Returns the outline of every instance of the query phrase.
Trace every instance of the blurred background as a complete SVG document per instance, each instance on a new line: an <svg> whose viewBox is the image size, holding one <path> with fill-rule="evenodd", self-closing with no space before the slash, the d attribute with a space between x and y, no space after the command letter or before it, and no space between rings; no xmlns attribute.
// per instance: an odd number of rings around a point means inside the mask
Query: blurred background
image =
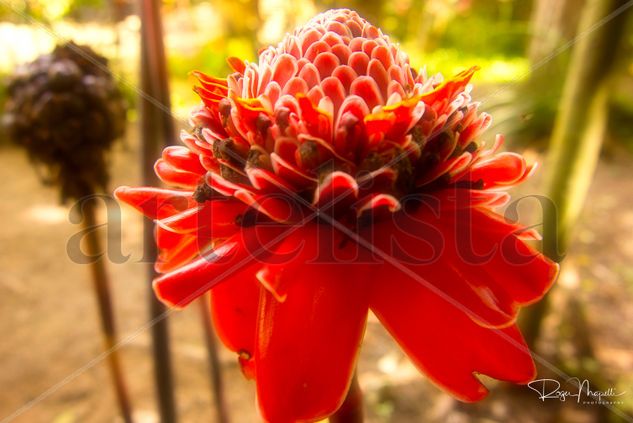
<svg viewBox="0 0 633 423"><path fill-rule="evenodd" d="M589 379L593 386L625 392L612 408L553 400L543 401L526 387L512 388L490 381L491 398L475 405L461 404L438 390L414 369L374 317L370 320L359 366L359 380L365 392L367 422L586 422L633 421L633 106L633 27L630 10L633 2L602 0L254 0L171 0L156 3L162 20L169 97L175 129L187 128L187 113L198 101L189 72L195 70L222 77L230 72L225 60L229 55L255 61L258 48L278 41L288 31L324 9L342 7L353 8L401 44L415 67L448 77L474 64L482 67L473 80L473 96L495 121L484 137L490 142L496 133L505 133L508 147L544 164L540 173L512 193L516 197L533 194L551 195L565 212L562 239L566 254L560 279L549 299L549 309L532 312L525 324L537 354L569 375ZM21 422L109 422L122 421L103 352L102 334L88 266L74 263L67 253L67 242L81 229L68 204L60 204L58 191L41 183L40 173L3 129L0 135L0 179L2 187L0 243L0 417ZM98 209L97 222L108 222L100 231L121 259L107 262L114 313L122 345L119 354L134 421L216 421L217 409L212 382L207 333L195 306L169 315L168 322L175 403L171 418L157 403L154 358L149 320L157 314L148 300L146 252L143 246L143 221L133 211L108 203ZM57 43L68 40L87 45L106 58L128 108L125 133L106 158L111 175L108 191L120 185L139 185L142 179L140 121L142 114L137 89L141 85L141 7L133 0L0 0L0 111L9 96L6 87L17 67L53 50ZM232 422L258 421L253 386L242 377L234 355L220 347L218 362L222 373L226 406ZM533 199L521 202L520 219L542 231L539 203ZM562 378L553 369L541 365L540 377ZM156 40L149 40L150 50L156 47ZM159 71L149 66L146 75Z"/></svg>

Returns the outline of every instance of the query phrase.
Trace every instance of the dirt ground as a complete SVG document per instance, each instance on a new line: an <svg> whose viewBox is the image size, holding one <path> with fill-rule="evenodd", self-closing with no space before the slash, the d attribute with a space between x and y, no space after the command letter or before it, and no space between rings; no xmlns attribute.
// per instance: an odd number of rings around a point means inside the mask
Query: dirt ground
<svg viewBox="0 0 633 423"><path fill-rule="evenodd" d="M97 359L102 347L88 267L73 263L66 253L66 242L80 228L68 220L68 208L58 205L56 192L41 186L24 155L13 147L0 147L0 178L3 195L0 217L4 223L0 232L0 399L0 419L13 416L8 422L119 422L105 362ZM549 315L540 354L549 361L573 355L572 337L559 324L566 299L571 295L581 303L589 324L586 331L596 350L597 361L591 367L622 394L620 408L633 410L633 213L633 170L630 156L602 160L560 281L552 294L553 312ZM510 389L504 384L486 381L493 392L487 400L475 405L460 404L438 390L414 369L374 318L370 320L358 371L366 396L368 422L601 422L616 415L598 405L574 405L572 401L542 400L526 387ZM137 422L156 422L147 309L147 292L141 242L141 218L125 207L122 211L122 252L131 256L125 264L108 263L121 339L126 340L121 350ZM179 417L182 422L214 421L213 406L209 385L208 369L198 308L192 307L169 315ZM233 355L223 349L221 358L232 422L258 422L253 385L242 378ZM129 142L127 147L119 145L113 159L113 186L136 183L139 178L135 147ZM537 192L537 181L531 181L520 192ZM113 208L109 223L117 225L117 210ZM106 220L105 210L99 219ZM574 374L582 380L586 375Z"/></svg>

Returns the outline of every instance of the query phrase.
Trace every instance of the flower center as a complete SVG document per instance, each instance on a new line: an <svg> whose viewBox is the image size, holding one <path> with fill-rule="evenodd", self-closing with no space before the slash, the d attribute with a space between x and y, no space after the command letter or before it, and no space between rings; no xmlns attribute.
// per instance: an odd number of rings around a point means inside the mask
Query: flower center
<svg viewBox="0 0 633 423"><path fill-rule="evenodd" d="M247 63L235 58L228 60L235 71L224 80L196 73L200 84L196 89L205 105L192 116L196 144L204 147L202 163L212 174L211 189L254 202L262 195L292 193L320 208L325 205L325 199L348 193L358 202L360 211L379 203L395 211L399 197L448 186L475 188L478 184L461 179L482 148L474 139L489 123L488 115L477 115L477 104L471 103L466 86L476 69L472 68L443 83L440 77L429 77L412 69L407 56L378 29L350 10L333 10L318 16L303 27L286 36L278 46L265 49L260 53L258 63ZM203 187L198 190L197 199L206 200Z"/></svg>

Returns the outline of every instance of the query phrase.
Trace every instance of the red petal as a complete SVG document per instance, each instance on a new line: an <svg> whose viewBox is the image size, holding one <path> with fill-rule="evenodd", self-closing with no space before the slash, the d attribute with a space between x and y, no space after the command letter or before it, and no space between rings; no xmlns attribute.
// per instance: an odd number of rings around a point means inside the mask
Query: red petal
<svg viewBox="0 0 633 423"><path fill-rule="evenodd" d="M258 325L255 361L258 401L262 415L267 422L315 421L330 416L341 404L348 389L364 330L367 313L367 290L366 281L358 275L354 265L317 264L301 265L301 274L289 288L285 302L279 302L268 290L262 296Z"/></svg>
<svg viewBox="0 0 633 423"><path fill-rule="evenodd" d="M314 136L326 140L330 140L332 137L332 116L319 109L313 103L305 94L297 94L297 98L301 111L301 117L304 122L309 133Z"/></svg>
<svg viewBox="0 0 633 423"><path fill-rule="evenodd" d="M422 99L426 104L431 105L436 102L439 102L445 100L451 101L457 93L462 92L465 88L475 72L480 68L475 66L469 69L459 73L454 77L446 81L431 91L423 94Z"/></svg>
<svg viewBox="0 0 633 423"><path fill-rule="evenodd" d="M327 175L318 187L314 196L313 204L319 207L332 207L339 201L344 201L348 203L357 199L359 188L355 179L350 175L341 171L336 171Z"/></svg>
<svg viewBox="0 0 633 423"><path fill-rule="evenodd" d="M334 70L340 65L340 61L336 55L330 52L321 52L315 59L313 63L317 68L320 75L321 81L330 76Z"/></svg>
<svg viewBox="0 0 633 423"><path fill-rule="evenodd" d="M452 174L457 173L468 167L472 162L472 154L468 152L465 152L460 155L442 162L420 177L415 183L420 186L434 181L441 176L445 174L451 175Z"/></svg>
<svg viewBox="0 0 633 423"><path fill-rule="evenodd" d="M285 181L272 172L264 169L256 168L246 168L246 172L250 182L256 190L268 193L283 193L294 192L294 189Z"/></svg>
<svg viewBox="0 0 633 423"><path fill-rule="evenodd" d="M434 194L442 204L442 210L448 211L448 210L468 208L486 208L488 209L503 206L510 200L510 195L502 191L488 191L469 189L452 189L448 188L440 191Z"/></svg>
<svg viewBox="0 0 633 423"><path fill-rule="evenodd" d="M189 150L189 148L182 146L169 146L164 149L162 153L162 158L167 162L176 168L201 175L207 172L206 171L200 162L199 155Z"/></svg>
<svg viewBox="0 0 633 423"><path fill-rule="evenodd" d="M230 238L212 251L190 263L158 278L154 282L154 289L159 299L171 306L180 308L186 305L216 285L234 276L242 269L257 262L257 260L270 254L279 236L284 231L279 227L257 225L250 228L243 228L241 232Z"/></svg>
<svg viewBox="0 0 633 423"><path fill-rule="evenodd" d="M347 250L340 252L338 246L344 241L344 235L337 231L333 227L311 223L307 223L300 228L289 232L282 242L275 249L274 254L262 268L257 272L256 276L260 283L280 302L284 302L287 297L289 287L294 283L296 279L302 276L296 273L302 270L306 263L315 263L353 262L359 253L357 244L351 244Z"/></svg>
<svg viewBox="0 0 633 423"><path fill-rule="evenodd" d="M284 223L299 222L303 217L303 210L300 203L292 196L286 195L281 195L261 194L244 189L235 191L234 196L245 204L266 215L276 222Z"/></svg>
<svg viewBox="0 0 633 423"><path fill-rule="evenodd" d="M475 163L470 171L461 179L475 181L482 180L484 184L484 188L493 188L501 186L510 186L520 183L531 169L527 167L526 163L522 156L514 153L504 152L506 153L500 153L488 159Z"/></svg>
<svg viewBox="0 0 633 423"><path fill-rule="evenodd" d="M485 280L481 280L477 274L462 274L445 253L447 244L454 240L454 235L440 222L444 219L451 221L453 215L442 215L438 218L433 211L421 205L414 214L407 215L403 213L394 214L391 221L383 221L373 226L374 245L383 252L392 257L384 266L398 276L406 276L415 280L432 294L449 301L481 325L496 327L506 326L512 323L516 317L516 310L506 304L503 298L498 298L486 287Z"/></svg>
<svg viewBox="0 0 633 423"><path fill-rule="evenodd" d="M386 132L390 130L394 123L396 118L395 114L390 112L385 112L381 111L379 112L370 114L364 117L364 121L366 126L366 130L369 137L375 137L371 140L374 142L377 142L382 140Z"/></svg>
<svg viewBox="0 0 633 423"><path fill-rule="evenodd" d="M180 236L177 243L170 248L165 249L161 249L154 265L154 268L157 273L165 273L173 270L191 261L199 256L203 252L208 250L212 242L208 238L206 242L195 236Z"/></svg>
<svg viewBox="0 0 633 423"><path fill-rule="evenodd" d="M158 248L162 250L170 250L175 248L187 239L193 237L188 234L177 233L166 229L160 226L155 226L155 238Z"/></svg>
<svg viewBox="0 0 633 423"><path fill-rule="evenodd" d="M236 72L240 74L243 74L245 70L245 65L241 58L233 57L229 57L228 59L227 57L227 62L232 69Z"/></svg>
<svg viewBox="0 0 633 423"><path fill-rule="evenodd" d="M468 217L456 219L459 224L458 229L462 235L469 234L474 242L474 250L481 253L494 252L486 263L473 265L482 268L489 276L491 283L506 291L511 298L518 303L524 305L534 303L543 297L555 281L558 274L559 266L521 240L516 234L518 225L506 222L498 215L492 212L487 212L479 210L470 210ZM459 262L464 264L464 259Z"/></svg>
<svg viewBox="0 0 633 423"><path fill-rule="evenodd" d="M383 210L393 213L401 209L401 203L394 197L388 194L376 194L365 198L356 205L357 216L361 216L364 212L373 213L379 213L379 210Z"/></svg>
<svg viewBox="0 0 633 423"><path fill-rule="evenodd" d="M194 75L203 86L208 89L212 88L216 88L226 93L227 89L227 83L226 79L217 78L203 73L199 71L192 71L191 74Z"/></svg>
<svg viewBox="0 0 633 423"><path fill-rule="evenodd" d="M200 145L200 142L192 135L183 129L180 133L180 139L183 144L190 150L200 157L201 155L205 158L209 158L208 154L211 154L210 150L206 148L206 145ZM199 159L202 160L202 158Z"/></svg>
<svg viewBox="0 0 633 423"><path fill-rule="evenodd" d="M381 93L383 99L388 99L388 91L389 79L388 74L386 69L380 61L376 59L371 59L368 64L367 75L373 79L376 83Z"/></svg>
<svg viewBox="0 0 633 423"><path fill-rule="evenodd" d="M298 69L297 63L296 59L292 56L288 54L280 54L276 59L273 70L272 80L276 81L279 85L283 87L289 79L293 77L296 73Z"/></svg>
<svg viewBox="0 0 633 423"><path fill-rule="evenodd" d="M183 233L195 233L197 235L204 235L209 238L223 238L231 235L238 230L237 221L238 216L245 212L246 208L244 204L235 200L221 199L218 199L206 202L199 206L157 221L158 225L172 232Z"/></svg>
<svg viewBox="0 0 633 423"><path fill-rule="evenodd" d="M197 187L201 180L202 176L201 174L182 170L175 167L163 159L159 159L155 164L154 168L157 175L161 180L167 184L181 188L187 188L191 189Z"/></svg>
<svg viewBox="0 0 633 423"><path fill-rule="evenodd" d="M157 219L176 214L195 206L195 202L192 197L193 192L149 187L131 187L123 186L115 189L114 196L120 201L130 205L151 219Z"/></svg>
<svg viewBox="0 0 633 423"><path fill-rule="evenodd" d="M307 84L309 88L311 88L316 85L320 84L320 78L318 70L312 63L308 63L303 66L299 72L299 78L303 79Z"/></svg>
<svg viewBox="0 0 633 423"><path fill-rule="evenodd" d="M350 86L357 76L356 72L348 65L342 65L333 70L332 76L337 79L341 82L346 92L349 91Z"/></svg>
<svg viewBox="0 0 633 423"><path fill-rule="evenodd" d="M334 77L327 77L322 81L321 86L324 92L324 94L330 98L333 104L333 116L338 116L338 111L346 96L345 88L339 79Z"/></svg>
<svg viewBox="0 0 633 423"><path fill-rule="evenodd" d="M462 401L477 401L486 396L487 390L472 373L477 372L499 379L519 383L526 383L535 377L535 369L529 351L515 325L502 329L490 329L479 326L458 309L427 290L411 279L406 277L383 279L375 281L370 300L370 307L418 368L434 382Z"/></svg>
<svg viewBox="0 0 633 423"><path fill-rule="evenodd" d="M368 56L362 52L354 51L350 56L348 60L348 64L354 71L357 75L361 76L367 74L367 68L369 61Z"/></svg>
<svg viewBox="0 0 633 423"><path fill-rule="evenodd" d="M188 233L195 232L198 227L202 224L199 214L201 207L194 207L184 211L156 221L157 224L167 231L178 233Z"/></svg>
<svg viewBox="0 0 633 423"><path fill-rule="evenodd" d="M283 94L289 94L293 96L300 93L305 95L310 90L306 82L302 79L298 77L292 77L288 82L283 88Z"/></svg>
<svg viewBox="0 0 633 423"><path fill-rule="evenodd" d="M235 278L229 283L220 284L212 289L210 293L210 299L212 318L217 335L228 349L241 354L252 357L254 353L256 322L260 292L260 288L254 277L250 274Z"/></svg>
<svg viewBox="0 0 633 423"><path fill-rule="evenodd" d="M304 187L312 185L316 183L316 179L309 176L302 172L295 166L291 164L276 153L271 153L270 158L273 169L278 176L283 179L289 181L294 185L300 187Z"/></svg>
<svg viewBox="0 0 633 423"><path fill-rule="evenodd" d="M362 98L370 109L371 110L377 105L383 104L384 102L381 92L376 82L370 76L360 76L351 84L350 91L350 95L356 95Z"/></svg>
<svg viewBox="0 0 633 423"><path fill-rule="evenodd" d="M224 178L219 174L212 172L208 172L205 176L205 180L206 184L214 190L223 195L230 197L234 195L235 191L242 189L247 189L249 186L245 185L232 182Z"/></svg>

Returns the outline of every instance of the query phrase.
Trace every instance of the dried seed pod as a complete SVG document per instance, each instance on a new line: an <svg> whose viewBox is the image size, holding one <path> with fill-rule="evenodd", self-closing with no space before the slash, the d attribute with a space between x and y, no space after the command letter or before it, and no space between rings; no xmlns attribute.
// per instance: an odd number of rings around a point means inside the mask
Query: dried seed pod
<svg viewBox="0 0 633 423"><path fill-rule="evenodd" d="M3 123L10 138L25 148L31 160L45 169L43 181L60 187L62 200L77 198L105 189L109 177L105 155L115 140L123 135L125 128L127 106L122 94L107 68L107 59L97 54L89 47L70 42L56 47L54 51L18 68L9 81L7 89L8 97Z"/></svg>

